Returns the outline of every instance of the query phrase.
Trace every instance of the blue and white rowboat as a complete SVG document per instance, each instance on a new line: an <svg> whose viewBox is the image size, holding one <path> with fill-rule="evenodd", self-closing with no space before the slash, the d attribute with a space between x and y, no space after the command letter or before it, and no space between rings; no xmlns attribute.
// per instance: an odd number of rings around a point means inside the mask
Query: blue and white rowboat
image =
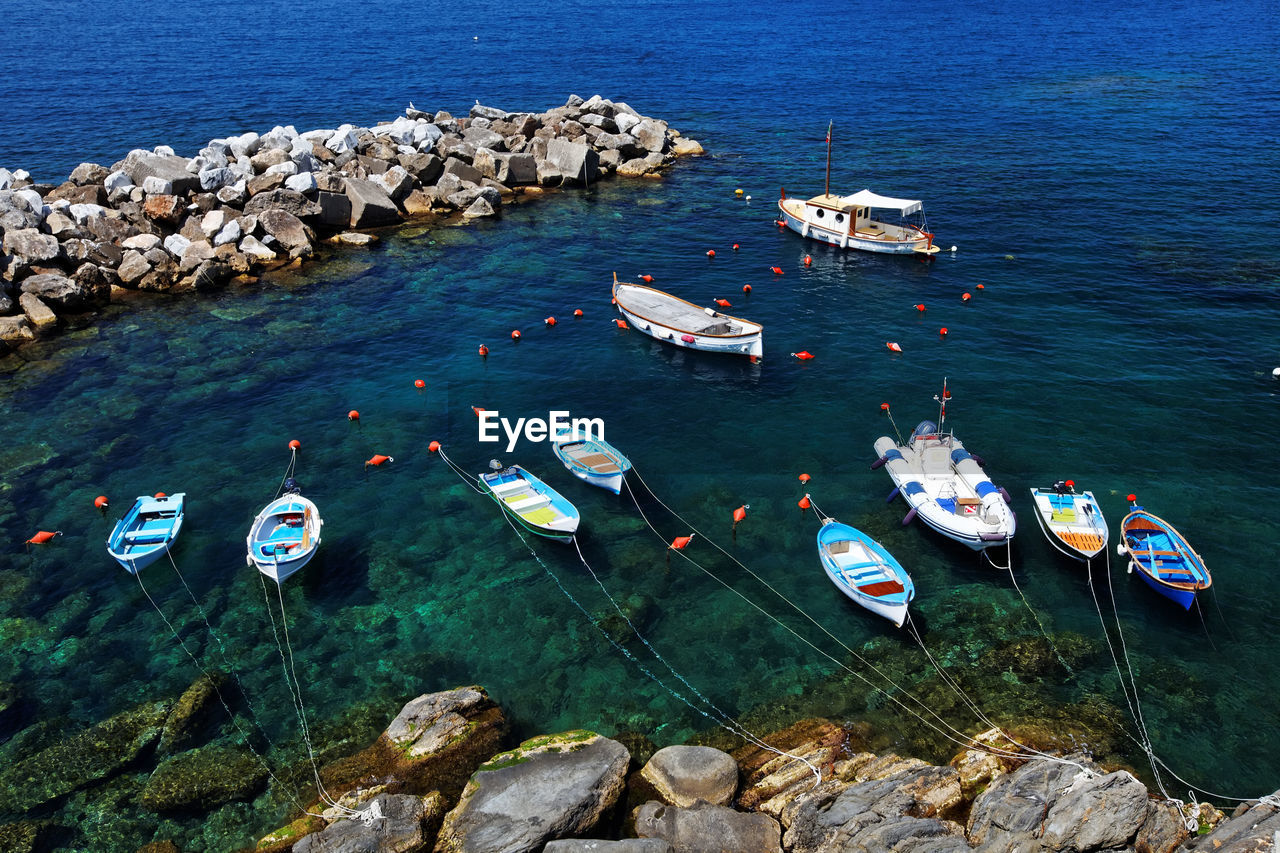
<svg viewBox="0 0 1280 853"><path fill-rule="evenodd" d="M270 502L255 517L246 541L248 562L256 566L262 574L280 583L305 566L315 554L320 543L323 523L315 503L295 492L289 492Z"/></svg>
<svg viewBox="0 0 1280 853"><path fill-rule="evenodd" d="M543 481L519 466L514 465L507 468L478 475L477 479L481 486L505 512L523 528L537 535L563 542L571 542L580 522L580 515L575 506Z"/></svg>
<svg viewBox="0 0 1280 853"><path fill-rule="evenodd" d="M1172 525L1135 504L1130 513L1120 522L1124 542L1117 545L1118 554L1130 556L1129 572L1135 572L1148 586L1188 610L1194 601L1197 593L1210 587L1212 579L1202 559Z"/></svg>
<svg viewBox="0 0 1280 853"><path fill-rule="evenodd" d="M900 628L907 617L908 607L915 594L913 582L905 570L889 552L866 534L848 525L827 519L817 535L819 557L828 577L847 596L857 604L888 619Z"/></svg>
<svg viewBox="0 0 1280 853"><path fill-rule="evenodd" d="M618 450L602 439L592 438L576 439L573 432L566 432L552 438L552 451L577 478L619 495L627 471L632 467L630 461Z"/></svg>
<svg viewBox="0 0 1280 853"><path fill-rule="evenodd" d="M185 492L172 495L139 496L129 510L116 524L107 540L108 553L127 571L135 574L167 553L181 530L184 516Z"/></svg>

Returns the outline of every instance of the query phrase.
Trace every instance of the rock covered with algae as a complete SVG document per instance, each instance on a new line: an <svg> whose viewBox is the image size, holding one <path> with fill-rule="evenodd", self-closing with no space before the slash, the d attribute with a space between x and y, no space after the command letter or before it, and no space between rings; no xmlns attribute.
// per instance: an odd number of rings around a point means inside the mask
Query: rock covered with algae
<svg viewBox="0 0 1280 853"><path fill-rule="evenodd" d="M119 772L159 739L171 702L157 701L141 705L64 739L0 772L0 811L20 813L53 800Z"/></svg>
<svg viewBox="0 0 1280 853"><path fill-rule="evenodd" d="M188 751L166 759L153 772L138 800L143 807L153 812L192 811L207 811L229 802L249 800L261 790L269 774L265 765L248 751L215 744Z"/></svg>

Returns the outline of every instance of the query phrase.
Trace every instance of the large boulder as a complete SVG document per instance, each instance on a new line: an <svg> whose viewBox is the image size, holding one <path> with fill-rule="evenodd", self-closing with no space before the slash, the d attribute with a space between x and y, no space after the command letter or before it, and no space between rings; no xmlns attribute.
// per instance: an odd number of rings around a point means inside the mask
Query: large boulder
<svg viewBox="0 0 1280 853"><path fill-rule="evenodd" d="M418 183L425 186L432 184L438 179L443 170L443 162L437 155L424 153L400 154L397 159L400 165L413 176Z"/></svg>
<svg viewBox="0 0 1280 853"><path fill-rule="evenodd" d="M35 295L31 293L22 293L19 298L19 303L24 313L37 333L52 329L58 324L57 316Z"/></svg>
<svg viewBox="0 0 1280 853"><path fill-rule="evenodd" d="M457 807L446 816L436 846L437 853L511 853L541 850L549 839L582 835L590 831L616 803L624 787L629 753L621 744L591 732L576 731L527 740L516 749L496 756L473 774Z"/></svg>
<svg viewBox="0 0 1280 853"><path fill-rule="evenodd" d="M425 797L381 793L355 806L358 815L337 820L321 831L305 836L293 845L292 853L406 853L423 850L431 828L438 824L444 810L443 799L437 792Z"/></svg>
<svg viewBox="0 0 1280 853"><path fill-rule="evenodd" d="M33 227L6 231L3 238L3 251L15 257L23 267L39 264L43 264L56 260L61 252L58 241L54 236L42 233Z"/></svg>
<svg viewBox="0 0 1280 853"><path fill-rule="evenodd" d="M1065 762L1035 761L995 780L974 802L968 824L969 841L976 851L1056 851L1067 848L1084 853L1124 847L1131 843L1148 816L1149 800L1146 787L1125 770L1106 774L1086 759Z"/></svg>
<svg viewBox="0 0 1280 853"><path fill-rule="evenodd" d="M400 213L393 200L383 188L371 181L353 177L348 177L345 182L345 193L351 205L349 225L355 228L365 228L393 224L400 221Z"/></svg>
<svg viewBox="0 0 1280 853"><path fill-rule="evenodd" d="M143 204L143 213L148 219L170 225L174 225L178 222L185 210L185 205L177 196L170 194L159 194L155 195L148 195Z"/></svg>
<svg viewBox="0 0 1280 853"><path fill-rule="evenodd" d="M413 179L405 168L397 164L389 168L383 173L371 178L372 182L383 188L391 199L397 203L401 202L413 188Z"/></svg>
<svg viewBox="0 0 1280 853"><path fill-rule="evenodd" d="M589 183L598 180L601 174L599 168L599 154L589 146L557 137L548 141L545 160L562 176L564 181L572 183Z"/></svg>
<svg viewBox="0 0 1280 853"><path fill-rule="evenodd" d="M244 214L258 214L270 209L286 212L299 219L305 219L321 214L320 206L301 193L286 189L275 189L254 195L244 207Z"/></svg>
<svg viewBox="0 0 1280 853"><path fill-rule="evenodd" d="M88 310L94 307L96 300L94 295L71 278L57 273L42 273L23 280L21 284L21 292L34 294L43 302L58 311L71 313Z"/></svg>
<svg viewBox="0 0 1280 853"><path fill-rule="evenodd" d="M544 848L544 853L673 853L674 849L669 841L657 838L629 838L618 840L575 839L552 840Z"/></svg>
<svg viewBox="0 0 1280 853"><path fill-rule="evenodd" d="M663 748L654 754L640 772L642 779L649 783L662 801L670 805L688 807L701 800L714 805L727 806L732 802L738 783L738 764L730 755L712 747L688 745L677 745Z"/></svg>
<svg viewBox="0 0 1280 853"><path fill-rule="evenodd" d="M646 118L636 124L629 132L636 139L638 143L648 151L661 153L666 151L668 147L667 126L665 122Z"/></svg>
<svg viewBox="0 0 1280 853"><path fill-rule="evenodd" d="M102 184L110 173L105 167L92 163L82 163L73 169L69 177L70 181L78 185L97 184Z"/></svg>
<svg viewBox="0 0 1280 853"><path fill-rule="evenodd" d="M268 777L267 767L250 751L212 745L179 754L163 761L151 775L139 798L139 803L146 809L156 812L187 811L207 811L229 802L249 800L261 790Z"/></svg>
<svg viewBox="0 0 1280 853"><path fill-rule="evenodd" d="M168 183L172 193L180 195L200 191L200 178L188 170L189 161L185 158L174 155L152 153L139 150L134 150L127 156L121 167L135 185L146 187L145 180L152 176Z"/></svg>
<svg viewBox="0 0 1280 853"><path fill-rule="evenodd" d="M145 275L152 270L152 266L141 251L131 250L126 252L122 261L117 269L117 273L121 281L125 286L132 287Z"/></svg>
<svg viewBox="0 0 1280 853"><path fill-rule="evenodd" d="M302 247L309 247L311 243L311 236L301 220L288 211L280 209L267 209L258 214L258 220L263 229L274 238L285 248L291 252Z"/></svg>
<svg viewBox="0 0 1280 853"><path fill-rule="evenodd" d="M0 316L0 351L12 348L35 338L35 334L30 322L24 314L16 316ZM4 777L3 771L0 771L0 778ZM3 802L3 795L0 795L0 802Z"/></svg>
<svg viewBox="0 0 1280 853"><path fill-rule="evenodd" d="M518 154L491 151L483 149L477 151L473 164L483 177L489 178L508 186L514 186L532 184L537 181L537 165L534 156L526 153Z"/></svg>
<svg viewBox="0 0 1280 853"><path fill-rule="evenodd" d="M1274 842L1280 834L1280 790L1262 801L1254 802L1237 810L1234 816L1218 824L1212 831L1185 844L1179 849L1179 853L1257 853L1261 851L1275 851Z"/></svg>
<svg viewBox="0 0 1280 853"><path fill-rule="evenodd" d="M726 850L738 853L782 853L781 832L778 822L767 815L738 812L726 807L700 803L688 808L678 808L655 801L650 801L639 807L635 815L636 834L643 838L657 838L665 840L682 853L721 853Z"/></svg>

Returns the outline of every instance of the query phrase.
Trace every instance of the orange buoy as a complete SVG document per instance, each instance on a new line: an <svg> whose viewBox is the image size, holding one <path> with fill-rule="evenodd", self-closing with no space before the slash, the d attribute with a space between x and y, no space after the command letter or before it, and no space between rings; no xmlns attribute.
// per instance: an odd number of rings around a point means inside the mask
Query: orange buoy
<svg viewBox="0 0 1280 853"><path fill-rule="evenodd" d="M425 381L421 379L417 379L414 383L414 386L419 389L425 388Z"/></svg>
<svg viewBox="0 0 1280 853"><path fill-rule="evenodd" d="M617 305L616 297L612 297L611 300L611 304L615 306Z"/></svg>
<svg viewBox="0 0 1280 853"><path fill-rule="evenodd" d="M775 224L779 227L785 227L786 225L786 221L784 220L775 220Z"/></svg>
<svg viewBox="0 0 1280 853"><path fill-rule="evenodd" d="M791 353L792 356L803 361L812 360L815 356L807 351L801 351L797 353Z"/></svg>
<svg viewBox="0 0 1280 853"><path fill-rule="evenodd" d="M783 275L784 271L778 266L772 266L771 271L776 275Z"/></svg>
<svg viewBox="0 0 1280 853"><path fill-rule="evenodd" d="M735 526L746 518L746 511L749 507L749 505L745 505L740 506L733 511L733 522Z"/></svg>
<svg viewBox="0 0 1280 853"><path fill-rule="evenodd" d="M715 250L708 250L706 254L708 258L713 258L717 255L716 254Z"/></svg>
<svg viewBox="0 0 1280 853"><path fill-rule="evenodd" d="M1126 500L1132 503L1136 503L1137 498L1135 493L1127 495Z"/></svg>
<svg viewBox="0 0 1280 853"><path fill-rule="evenodd" d="M811 478L807 473L803 473L798 476L798 480L803 484L807 484Z"/></svg>
<svg viewBox="0 0 1280 853"><path fill-rule="evenodd" d="M479 355L482 357L487 357L489 350L486 345L480 345L478 351Z"/></svg>
<svg viewBox="0 0 1280 853"><path fill-rule="evenodd" d="M95 497L94 504L95 507L101 510L105 510L110 505L107 496L103 495Z"/></svg>
<svg viewBox="0 0 1280 853"><path fill-rule="evenodd" d="M943 327L939 329L940 337L946 337L948 334L948 327Z"/></svg>
<svg viewBox="0 0 1280 853"><path fill-rule="evenodd" d="M653 279L653 275L645 274L638 277L646 283L652 283Z"/></svg>
<svg viewBox="0 0 1280 853"><path fill-rule="evenodd" d="M394 461L392 457L380 454L376 454L365 462L365 467L374 466L380 466L385 463Z"/></svg>
<svg viewBox="0 0 1280 853"><path fill-rule="evenodd" d="M46 531L40 530L23 544L46 544L56 536L61 535L61 531Z"/></svg>
<svg viewBox="0 0 1280 853"><path fill-rule="evenodd" d="M290 450L295 452L299 450L301 446L300 441L294 439L289 442L288 446Z"/></svg>
<svg viewBox="0 0 1280 853"><path fill-rule="evenodd" d="M760 363L759 362L760 357L754 354L750 354L748 358L749 358L749 363L754 364Z"/></svg>
<svg viewBox="0 0 1280 853"><path fill-rule="evenodd" d="M734 251L738 251L741 245L737 243L733 243L735 244L732 244L732 248Z"/></svg>
<svg viewBox="0 0 1280 853"><path fill-rule="evenodd" d="M963 302L969 302L972 298L970 293L964 292L961 297Z"/></svg>
<svg viewBox="0 0 1280 853"><path fill-rule="evenodd" d="M798 502L799 508L803 511L807 510L812 506L810 496L807 492Z"/></svg>
<svg viewBox="0 0 1280 853"><path fill-rule="evenodd" d="M900 345L896 342L887 342L886 345L889 350L894 352L901 353L902 349Z"/></svg>
<svg viewBox="0 0 1280 853"><path fill-rule="evenodd" d="M480 407L473 406L472 409L478 419L481 415L486 410Z"/></svg>
<svg viewBox="0 0 1280 853"><path fill-rule="evenodd" d="M550 326L556 326L556 320L554 316L550 316L544 319L545 325Z"/></svg>
<svg viewBox="0 0 1280 853"><path fill-rule="evenodd" d="M881 410L888 412L890 409L890 404L886 402L881 404Z"/></svg>
<svg viewBox="0 0 1280 853"><path fill-rule="evenodd" d="M812 259L810 255L806 255L803 262L805 267L808 267L812 265Z"/></svg>
<svg viewBox="0 0 1280 853"><path fill-rule="evenodd" d="M752 290L751 284L744 284L742 289L744 294L749 294Z"/></svg>
<svg viewBox="0 0 1280 853"><path fill-rule="evenodd" d="M727 308L732 307L730 301L723 299L715 299L716 304L723 308Z"/></svg>
<svg viewBox="0 0 1280 853"><path fill-rule="evenodd" d="M358 421L360 416L358 411L353 409L349 411L348 416L349 421Z"/></svg>
<svg viewBox="0 0 1280 853"><path fill-rule="evenodd" d="M521 337L521 334L519 330L513 330L511 333L511 339L514 341L519 341Z"/></svg>
<svg viewBox="0 0 1280 853"><path fill-rule="evenodd" d="M163 492L157 492L154 496L155 499L162 499L167 497L167 494Z"/></svg>
<svg viewBox="0 0 1280 853"><path fill-rule="evenodd" d="M682 550L687 547L694 537L694 533L687 536L682 536L674 538L669 548L671 549L678 550Z"/></svg>
<svg viewBox="0 0 1280 853"><path fill-rule="evenodd" d="M428 448L429 452L434 453L438 452L441 446L438 441L433 440L429 443Z"/></svg>
<svg viewBox="0 0 1280 853"><path fill-rule="evenodd" d="M582 309L575 309L572 315L576 318L580 318L584 315Z"/></svg>
<svg viewBox="0 0 1280 853"><path fill-rule="evenodd" d="M926 312L926 306L922 303L914 305L914 309L921 313Z"/></svg>
<svg viewBox="0 0 1280 853"><path fill-rule="evenodd" d="M982 290L984 289L984 285L982 284L977 284L976 287L977 290Z"/></svg>
<svg viewBox="0 0 1280 853"><path fill-rule="evenodd" d="M624 329L628 328L627 322L620 318L613 321L619 329Z"/></svg>

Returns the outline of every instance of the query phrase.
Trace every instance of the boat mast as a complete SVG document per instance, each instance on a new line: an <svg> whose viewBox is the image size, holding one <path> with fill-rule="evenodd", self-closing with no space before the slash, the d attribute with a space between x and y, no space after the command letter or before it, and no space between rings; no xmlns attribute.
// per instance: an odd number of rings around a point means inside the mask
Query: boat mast
<svg viewBox="0 0 1280 853"><path fill-rule="evenodd" d="M827 147L826 170L824 189L824 195L829 195L829 185L830 177L832 130L833 122L829 121L829 126L826 138Z"/></svg>
<svg viewBox="0 0 1280 853"><path fill-rule="evenodd" d="M951 395L947 388L947 378L944 376L944 384L941 397L935 395L934 399L940 403L940 411L938 425L938 435L944 434L944 428L946 412L946 403L950 400Z"/></svg>

